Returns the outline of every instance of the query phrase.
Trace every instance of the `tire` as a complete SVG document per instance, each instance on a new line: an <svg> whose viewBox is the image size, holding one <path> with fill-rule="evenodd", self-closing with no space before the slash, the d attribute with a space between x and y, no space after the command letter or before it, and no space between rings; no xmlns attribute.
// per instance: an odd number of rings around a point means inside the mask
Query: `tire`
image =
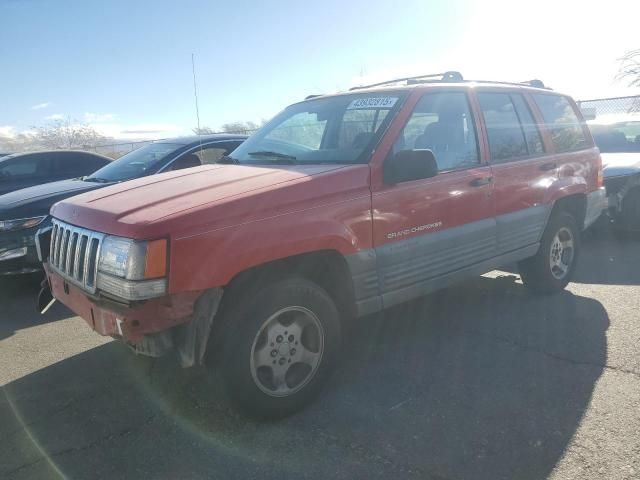
<svg viewBox="0 0 640 480"><path fill-rule="evenodd" d="M570 281L576 265L580 248L580 233L575 218L565 211L558 211L553 213L542 236L540 247L536 255L519 263L519 268L522 280L526 287L537 293L544 294L552 294L562 291Z"/></svg>
<svg viewBox="0 0 640 480"><path fill-rule="evenodd" d="M252 416L260 418L281 418L300 410L315 399L333 369L341 343L341 322L335 303L321 287L301 277L287 277L245 296L228 309L229 317L225 319L226 330L222 362L223 375L228 394L240 408Z"/></svg>

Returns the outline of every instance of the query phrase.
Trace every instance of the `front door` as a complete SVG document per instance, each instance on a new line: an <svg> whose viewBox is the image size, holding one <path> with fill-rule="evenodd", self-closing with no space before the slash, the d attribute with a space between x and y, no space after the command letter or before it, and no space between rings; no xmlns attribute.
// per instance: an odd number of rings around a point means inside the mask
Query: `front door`
<svg viewBox="0 0 640 480"><path fill-rule="evenodd" d="M438 173L435 177L390 185L372 186L373 228L374 247L376 252L379 283L385 307L420 295L441 285L452 273L462 271L495 255L495 221L493 217L491 195L493 187L491 168L480 159L474 118L471 114L467 94L463 91L424 93L417 103L386 160L393 161L393 154L399 150L428 149L433 150L438 166Z"/></svg>

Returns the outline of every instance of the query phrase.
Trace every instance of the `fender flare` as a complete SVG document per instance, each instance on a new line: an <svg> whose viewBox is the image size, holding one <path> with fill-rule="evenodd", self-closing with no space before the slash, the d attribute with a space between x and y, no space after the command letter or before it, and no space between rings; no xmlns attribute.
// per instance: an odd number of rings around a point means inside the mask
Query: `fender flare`
<svg viewBox="0 0 640 480"><path fill-rule="evenodd" d="M579 194L586 195L588 191L588 188L585 179L577 177L566 177L558 180L554 182L547 188L545 193L544 204L554 206L558 200L573 195Z"/></svg>

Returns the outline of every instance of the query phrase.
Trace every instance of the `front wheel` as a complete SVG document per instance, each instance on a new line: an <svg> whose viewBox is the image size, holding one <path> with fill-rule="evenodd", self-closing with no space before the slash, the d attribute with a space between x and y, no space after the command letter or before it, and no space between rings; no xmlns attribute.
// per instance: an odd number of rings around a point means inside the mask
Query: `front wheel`
<svg viewBox="0 0 640 480"><path fill-rule="evenodd" d="M276 418L291 414L305 406L316 397L331 371L336 359L340 343L341 333L339 314L334 302L324 290L314 283L299 277L290 277L263 288L231 310L225 340L223 364L225 382L230 396L246 411L255 416L266 418Z"/></svg>
<svg viewBox="0 0 640 480"><path fill-rule="evenodd" d="M580 233L574 217L566 212L560 211L552 214L542 237L540 247L536 255L519 263L519 268L522 280L525 286L538 293L549 294L558 292L564 289L571 279L577 260L580 247Z"/></svg>

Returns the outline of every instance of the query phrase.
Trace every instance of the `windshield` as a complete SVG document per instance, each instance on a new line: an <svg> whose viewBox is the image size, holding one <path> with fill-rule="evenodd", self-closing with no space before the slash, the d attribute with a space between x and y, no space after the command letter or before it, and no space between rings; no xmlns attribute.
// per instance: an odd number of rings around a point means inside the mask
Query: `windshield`
<svg viewBox="0 0 640 480"><path fill-rule="evenodd" d="M398 92L386 92L375 94L355 94L316 99L292 105L284 110L232 153L233 160L238 163L263 164L296 164L331 163L350 164L367 162L367 154L377 141L392 117L391 112L396 112L405 94Z"/></svg>
<svg viewBox="0 0 640 480"><path fill-rule="evenodd" d="M640 121L627 122L605 125L592 124L590 127L595 143L603 153L624 152L640 152Z"/></svg>
<svg viewBox="0 0 640 480"><path fill-rule="evenodd" d="M164 161L178 149L184 146L180 144L162 143L152 143L127 154L115 161L98 170L84 180L90 181L113 182L118 182L140 177L146 175L150 170L154 171L157 166Z"/></svg>

